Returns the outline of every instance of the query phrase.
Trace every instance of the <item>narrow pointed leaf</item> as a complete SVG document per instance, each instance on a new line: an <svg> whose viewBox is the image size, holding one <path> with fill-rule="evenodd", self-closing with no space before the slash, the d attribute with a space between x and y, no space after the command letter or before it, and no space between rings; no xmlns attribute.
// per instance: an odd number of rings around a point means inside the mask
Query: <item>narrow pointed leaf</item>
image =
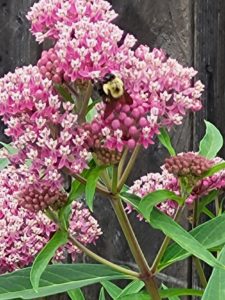
<svg viewBox="0 0 225 300"><path fill-rule="evenodd" d="M75 289L77 290L72 290L67 292L69 296L71 299L72 300L85 300L85 298L81 290L82 289Z"/></svg>
<svg viewBox="0 0 225 300"><path fill-rule="evenodd" d="M104 281L110 280L129 279L134 279L129 276L125 275L110 268L99 264L57 264L53 265L48 265L41 277L38 292L34 291L30 282L30 272L31 268L22 269L15 272L3 275L0 276L0 300L8 300L21 298L22 299L34 299L65 292L70 290L79 288Z"/></svg>
<svg viewBox="0 0 225 300"><path fill-rule="evenodd" d="M218 172L225 169L225 162L221 162L223 163L220 163L214 166L204 173L201 177L202 179L213 175Z"/></svg>
<svg viewBox="0 0 225 300"><path fill-rule="evenodd" d="M39 286L39 282L42 275L48 264L52 258L55 254L55 253L58 248L66 243L68 238L67 233L60 230L59 229L41 251L37 256L35 259L31 269L30 278L31 283L35 291L37 291Z"/></svg>
<svg viewBox="0 0 225 300"><path fill-rule="evenodd" d="M138 293L145 285L143 281L138 280L134 280L136 281L133 281L123 289L121 293L120 293L116 299L120 299L118 298L125 296L132 294Z"/></svg>
<svg viewBox="0 0 225 300"><path fill-rule="evenodd" d="M9 165L10 161L6 158L0 158L0 171L4 169Z"/></svg>
<svg viewBox="0 0 225 300"><path fill-rule="evenodd" d="M101 282L102 285L108 293L112 298L113 300L116 299L117 299L117 298L122 291L122 289L117 286L109 281L104 281L106 282Z"/></svg>
<svg viewBox="0 0 225 300"><path fill-rule="evenodd" d="M96 187L99 177L102 171L105 167L103 166L96 166L95 168L91 170L89 175L87 178L87 183L85 189L86 202L90 210L93 211L93 203Z"/></svg>
<svg viewBox="0 0 225 300"><path fill-rule="evenodd" d="M138 210L141 212L146 219L150 219L149 218L154 207L158 204L169 199L173 200L177 202L181 205L183 201L183 199L175 194L176 193L166 190L157 190L147 195L143 198L138 206Z"/></svg>
<svg viewBox="0 0 225 300"><path fill-rule="evenodd" d="M153 227L162 231L165 235L170 237L172 239L184 249L188 252L202 260L208 264L213 267L219 267L225 270L225 266L220 263L209 251L204 248L202 244L197 241L193 236L178 224L172 219L163 213L158 210L159 209L153 208L150 219L151 220L147 219Z"/></svg>
<svg viewBox="0 0 225 300"><path fill-rule="evenodd" d="M218 197L219 193L219 191L215 190L212 191L207 195L201 198L199 202L198 201L197 212L197 217L198 219L200 215L204 208Z"/></svg>
<svg viewBox="0 0 225 300"><path fill-rule="evenodd" d="M171 156L172 156L176 155L176 153L173 147L171 142L170 137L167 130L165 128L161 128L160 131L160 135L159 133L158 138L161 144L167 149Z"/></svg>
<svg viewBox="0 0 225 300"><path fill-rule="evenodd" d="M102 287L99 294L99 300L106 300L105 297L105 292L103 287Z"/></svg>
<svg viewBox="0 0 225 300"><path fill-rule="evenodd" d="M203 295L202 300L213 300L211 299L220 300L224 300L225 298L225 287L224 282L225 274L225 270L220 269L216 268L218 269L214 269L212 273L205 291ZM220 254L219 259L219 261L223 264L225 264L225 247L224 247Z"/></svg>
<svg viewBox="0 0 225 300"><path fill-rule="evenodd" d="M3 142L0 142L0 146L1 145L7 150L9 154L14 155L12 154L17 154L18 153L18 149L14 147L10 144L7 144Z"/></svg>
<svg viewBox="0 0 225 300"><path fill-rule="evenodd" d="M215 157L222 147L223 145L223 138L219 130L211 123L207 121L205 121L206 127L206 131L205 135L201 141L200 143L199 150L199 154L206 157L206 158L211 159Z"/></svg>
<svg viewBox="0 0 225 300"><path fill-rule="evenodd" d="M159 293L162 299L167 299L169 298L179 296L177 297L184 296L199 296L199 297L203 295L203 291L200 290L180 288L169 288L171 289L161 290L160 289ZM150 300L151 298L149 294L145 292L141 292L137 294L131 294L120 298L117 300ZM215 298L210 299L210 300L214 299L218 300Z"/></svg>
<svg viewBox="0 0 225 300"><path fill-rule="evenodd" d="M126 192L122 192L120 195L122 200L129 204L130 204L135 208L137 209L141 201L141 198L136 195Z"/></svg>
<svg viewBox="0 0 225 300"><path fill-rule="evenodd" d="M225 243L225 214L217 217L200 225L189 232L194 238L200 242L205 249L212 249L222 245ZM183 249L182 247L175 243L172 243L167 249L159 265L159 271L177 261L184 259L190 256L191 254Z"/></svg>

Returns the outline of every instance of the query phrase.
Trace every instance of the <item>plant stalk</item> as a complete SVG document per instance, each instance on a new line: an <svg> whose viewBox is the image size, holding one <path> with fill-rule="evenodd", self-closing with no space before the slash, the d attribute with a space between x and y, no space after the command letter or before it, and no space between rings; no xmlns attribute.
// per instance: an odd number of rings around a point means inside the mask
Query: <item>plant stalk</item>
<svg viewBox="0 0 225 300"><path fill-rule="evenodd" d="M123 186L126 182L135 163L137 157L141 148L141 145L137 145L134 150L130 158L126 168L125 169L125 170L120 179L119 182L117 189L118 191L122 191L121 190Z"/></svg>
<svg viewBox="0 0 225 300"><path fill-rule="evenodd" d="M90 80L88 83L87 89L85 93L84 97L82 101L83 102L81 108L79 115L79 122L80 124L84 122L85 122L85 118L87 111L89 100L92 94L93 88L93 86Z"/></svg>
<svg viewBox="0 0 225 300"><path fill-rule="evenodd" d="M82 244L75 238L70 234L68 234L68 238L71 242L74 245L88 256L98 262L107 266L108 266L117 271L132 277L135 278L139 278L140 274L134 271L127 269L109 261L98 255L92 251L90 250ZM61 228L61 226L60 222L56 213L50 209L49 208L46 212L46 215L57 225Z"/></svg>
<svg viewBox="0 0 225 300"><path fill-rule="evenodd" d="M169 244L171 240L171 238L167 236L166 236L158 252L157 256L156 256L154 261L151 267L151 271L154 275L157 271L157 269L160 262ZM181 214L184 207L185 206L180 206L177 210L177 211L174 217L174 221L177 221L179 218Z"/></svg>
<svg viewBox="0 0 225 300"><path fill-rule="evenodd" d="M201 263L199 259L195 257L193 257L193 262L194 260L195 265L199 278L201 284L203 288L206 288L207 284L207 281L202 267Z"/></svg>
<svg viewBox="0 0 225 300"><path fill-rule="evenodd" d="M161 299L159 294L155 280L142 251L137 240L130 223L126 213L125 213L123 205L119 197L115 196L111 198L111 202L119 222L127 241L132 254L139 268L141 273L140 277L145 283L146 288L151 296L153 300L159 300Z"/></svg>
<svg viewBox="0 0 225 300"><path fill-rule="evenodd" d="M129 270L125 268L111 262L103 258L90 250L83 245L71 235L69 235L69 239L72 243L74 245L78 248L88 256L98 262L107 266L108 266L117 271L125 274L134 278L138 278L140 275L140 274L134 271Z"/></svg>

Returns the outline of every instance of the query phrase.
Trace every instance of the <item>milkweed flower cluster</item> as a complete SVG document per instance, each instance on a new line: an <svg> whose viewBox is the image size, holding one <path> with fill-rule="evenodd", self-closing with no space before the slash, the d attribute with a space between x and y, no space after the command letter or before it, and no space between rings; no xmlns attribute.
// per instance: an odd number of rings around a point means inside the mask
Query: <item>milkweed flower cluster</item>
<svg viewBox="0 0 225 300"><path fill-rule="evenodd" d="M114 73L122 79L126 91L132 99L132 104L128 105L121 101L117 102L109 116L105 118L104 111L108 109L106 104L99 105L99 110L89 127L84 127L89 133L90 139L89 143L91 148L99 139L105 148L121 152L127 147L132 150L139 143L146 148L153 143L154 136L159 132L158 127L165 126L180 125L187 111L197 111L202 108L200 98L204 87L199 80L193 85L193 78L196 74L195 69L182 67L175 59L168 58L162 50L155 49L151 50L146 46L141 45L137 46L135 37L129 34L125 35L119 27L110 22L117 16L106 1L74 1L71 7L71 1L57 0L51 4L47 11L45 2L41 1L32 8L28 16L32 23L32 33L37 34L46 34L46 37L54 37L56 43L51 51L55 54L50 56L51 60L47 61L49 56L46 52L39 63L42 73L59 82L63 79L75 83L80 80L89 80L103 77L108 73ZM76 16L71 11L76 11Z"/></svg>
<svg viewBox="0 0 225 300"><path fill-rule="evenodd" d="M27 17L31 22L31 32L35 35L37 42L43 42L46 38L57 39L59 34L59 29L61 24L65 24L69 26L74 23L78 22L84 18L88 18L89 22L94 22L102 20L109 22L116 18L117 15L108 2L103 0L46 0L42 0L33 5L27 16Z"/></svg>
<svg viewBox="0 0 225 300"><path fill-rule="evenodd" d="M1 176L2 193L0 200L2 226L0 230L1 242L1 257L7 257L0 264L4 270L12 270L29 264L37 252L42 248L57 227L45 218L42 211L49 207L57 210L66 202L66 195L63 189L63 177L65 173L79 174L86 168L92 155L105 164L118 163L124 149L132 150L138 145L142 145L146 148L154 142L154 137L162 126L180 125L187 112L201 109L201 97L203 86L200 81L192 83L196 72L193 68L185 68L174 59L167 57L163 51L138 44L134 36L127 34L112 22L117 15L106 0L42 0L32 6L27 18L31 21L31 30L39 43L48 38L53 41L52 48L43 52L36 66L29 66L16 69L14 73L9 73L0 79L0 114L6 127L5 133L12 138L12 145L16 150L12 153L4 154L11 164ZM87 87L94 87L96 82L108 73L112 73L119 77L123 83L124 95L119 99L109 99L108 104L102 102L96 105L96 112L89 122L85 121L81 113L88 110L83 105ZM101 232L96 222L81 204L74 203L69 230L75 233L81 242L86 243L94 242ZM174 176L165 171L164 178L160 178L160 174L152 175L152 189L159 185L169 184L176 193L177 180ZM58 252L55 259L61 260L65 247L74 258L78 250L69 244ZM174 211L173 202L168 201L167 206L159 205L161 209L172 215ZM62 97L56 84L67 89L71 96L69 100ZM10 240L10 253L7 247L7 236ZM26 223L21 221L27 219Z"/></svg>
<svg viewBox="0 0 225 300"><path fill-rule="evenodd" d="M179 168L179 177L186 176L187 172L186 171L189 166L185 165L189 162L191 158L195 157L195 161L197 158L197 164L200 168L202 165L205 172L211 167L224 161L220 158L209 160L200 156L196 153L181 153L174 157L167 159L167 163L161 167L162 171L161 173L150 173L146 175L135 181L133 185L130 187L129 192L138 196L142 198L148 194L155 191L165 189L173 192L179 196L181 196L181 192L180 185L177 172ZM217 190L225 190L225 171L221 170L213 175L202 179L196 180L194 186L190 195L186 200L186 204L189 205L198 200L202 197L208 195L210 191ZM170 199L168 199L156 206L158 209L170 216L174 216L178 203ZM173 167L168 161L170 162L174 161L175 174L167 170ZM132 212L132 208L129 204L126 209L128 213ZM190 168L187 175L190 175ZM182 157L187 159L181 160ZM192 159L190 163L193 163ZM195 174L195 167L194 172Z"/></svg>
<svg viewBox="0 0 225 300"><path fill-rule="evenodd" d="M16 167L10 166L0 172L0 182L1 186L0 195L0 273L10 272L10 271L27 266L34 260L34 258L49 240L57 229L57 226L51 221L46 216L43 212L33 212L20 206L14 196L15 190L19 191L20 189L21 182L18 177ZM69 231L81 242L86 245L95 242L102 233L97 222L90 214L89 210L85 208L81 202L74 202L69 224ZM73 261L75 260L79 250L70 243L68 243L57 251L54 260L61 261L65 258L66 253L71 253Z"/></svg>
<svg viewBox="0 0 225 300"><path fill-rule="evenodd" d="M84 145L87 133L77 126L77 115L73 113L74 104L63 101L53 88L51 81L46 78L44 80L37 66L30 66L16 69L15 73L9 73L0 80L0 114L8 128L4 131L12 138L13 146L18 149L18 153L8 157L15 164L20 166L21 176L27 179L27 184L40 186L38 182L41 179L42 184L54 187L60 187L62 183L61 173L63 168L67 168L73 173L80 173L87 166L87 162L90 155ZM28 168L27 161L30 162Z"/></svg>

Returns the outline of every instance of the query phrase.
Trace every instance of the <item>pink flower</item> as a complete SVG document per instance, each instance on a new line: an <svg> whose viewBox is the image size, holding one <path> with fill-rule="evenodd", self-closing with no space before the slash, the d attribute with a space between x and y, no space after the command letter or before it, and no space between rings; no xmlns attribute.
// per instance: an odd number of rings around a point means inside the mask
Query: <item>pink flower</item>
<svg viewBox="0 0 225 300"><path fill-rule="evenodd" d="M17 171L14 167L11 166L6 169L2 170L0 176L1 189L0 196L0 273L10 272L17 269L22 268L31 264L38 253L46 244L57 229L57 226L47 218L43 212L33 212L20 206L14 196L21 188L22 182L18 176ZM77 239L85 245L93 243L98 239L102 232L98 225L97 221L91 216L89 211L85 208L81 202L74 202L71 216L69 229L72 235L76 236ZM61 261L65 258L65 250L72 255L72 259L75 260L77 255L80 251L70 243L69 243L57 251L54 260Z"/></svg>

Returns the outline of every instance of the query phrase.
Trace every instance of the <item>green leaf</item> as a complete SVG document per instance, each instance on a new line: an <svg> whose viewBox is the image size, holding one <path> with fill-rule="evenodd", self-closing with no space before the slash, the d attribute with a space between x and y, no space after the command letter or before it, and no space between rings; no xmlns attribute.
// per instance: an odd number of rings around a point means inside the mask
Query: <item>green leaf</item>
<svg viewBox="0 0 225 300"><path fill-rule="evenodd" d="M85 298L81 290L82 289L74 289L76 290L72 290L67 292L69 296L71 299L72 300L85 300Z"/></svg>
<svg viewBox="0 0 225 300"><path fill-rule="evenodd" d="M211 266L215 267L219 267L225 269L225 266L220 263L209 251L204 248L202 244L198 241L188 232L178 224L174 220L158 210L159 209L153 208L150 219L151 220L147 219L153 227L162 231L165 235L170 237L172 239L184 249L188 252L202 260Z"/></svg>
<svg viewBox="0 0 225 300"><path fill-rule="evenodd" d="M194 238L200 242L205 249L212 249L222 245L225 243L225 214L217 217L200 225L189 232ZM186 251L180 246L178 244L172 243L167 249L159 265L159 271L177 261L184 259L190 256L190 253Z"/></svg>
<svg viewBox="0 0 225 300"><path fill-rule="evenodd" d="M182 205L183 203L183 199L175 194L176 193L166 190L157 190L145 196L141 201L138 207L138 209L146 219L150 219L149 218L154 207L158 204L166 200L173 200L177 202L178 204Z"/></svg>
<svg viewBox="0 0 225 300"><path fill-rule="evenodd" d="M94 101L91 99L90 98L89 104L87 109L86 120L89 123L91 123L95 116L97 112L95 106L95 105L101 101L97 100L99 101Z"/></svg>
<svg viewBox="0 0 225 300"><path fill-rule="evenodd" d="M214 166L204 173L201 177L201 179L211 176L220 171L224 169L225 169L225 162L218 164Z"/></svg>
<svg viewBox="0 0 225 300"><path fill-rule="evenodd" d="M99 300L105 300L105 294L103 286L100 291L99 298Z"/></svg>
<svg viewBox="0 0 225 300"><path fill-rule="evenodd" d="M211 299L220 300L224 300L225 298L225 284L224 286L225 271L221 269L214 269L212 273L204 293L202 299L203 300L213 300ZM219 256L219 260L221 264L225 264L225 247L224 247Z"/></svg>
<svg viewBox="0 0 225 300"><path fill-rule="evenodd" d="M7 150L9 154L13 155L18 153L18 149L12 146L10 145L12 144L7 144L3 142L0 142L0 146L1 145Z"/></svg>
<svg viewBox="0 0 225 300"><path fill-rule="evenodd" d="M78 198L81 194L85 192L85 184L83 184L79 181L78 180L74 180L72 183L71 187L71 191L70 191L68 200L68 204L72 203L74 199ZM89 163L89 169L84 170L81 175L83 178L87 179L87 178L90 174L92 170L96 165L94 160L92 159Z"/></svg>
<svg viewBox="0 0 225 300"><path fill-rule="evenodd" d="M59 85L55 85L55 87L56 89L63 98L64 100L69 102L74 103L73 99L70 93L67 88L63 87L64 86L57 84Z"/></svg>
<svg viewBox="0 0 225 300"><path fill-rule="evenodd" d="M4 169L9 165L10 161L6 158L0 158L0 171Z"/></svg>
<svg viewBox="0 0 225 300"><path fill-rule="evenodd" d="M168 300L179 300L181 299L177 296L171 296L173 297L169 297ZM169 288L163 284L162 285L162 289L164 290L168 290Z"/></svg>
<svg viewBox="0 0 225 300"><path fill-rule="evenodd" d="M215 200L216 196L217 198L219 194L219 191L215 190L212 191L207 195L201 198L198 203L197 208L197 219L198 219L201 213L206 206L210 203Z"/></svg>
<svg viewBox="0 0 225 300"><path fill-rule="evenodd" d="M38 289L40 279L42 274L58 248L66 243L68 238L67 233L59 230L54 235L41 251L36 257L32 266L32 267L30 275L30 280L33 287L36 292Z"/></svg>
<svg viewBox="0 0 225 300"><path fill-rule="evenodd" d="M171 289L161 290L159 292L162 299L167 299L172 297L181 296L201 296L203 295L203 291L200 290L180 288L169 288ZM120 298L117 300L150 300L151 298L149 294L145 292L143 292L136 294L131 294ZM210 300L214 299L217 300L216 298L211 298Z"/></svg>
<svg viewBox="0 0 225 300"><path fill-rule="evenodd" d="M31 268L22 269L15 272L3 275L0 276L0 300L7 300L20 298L25 299L33 299L66 292L66 291L79 288L107 280L132 279L131 277L115 271L108 267L98 264L85 264L60 264L48 265L42 275L37 294L32 287L29 278Z"/></svg>
<svg viewBox="0 0 225 300"><path fill-rule="evenodd" d="M173 147L171 142L170 137L167 130L165 128L161 128L160 131L160 135L159 133L158 138L161 144L167 149L171 156L172 156L176 155L176 153Z"/></svg>
<svg viewBox="0 0 225 300"><path fill-rule="evenodd" d="M122 291L122 289L117 286L109 281L104 281L106 282L101 282L102 285L108 293L112 298L113 300L116 299L117 299L117 298Z"/></svg>
<svg viewBox="0 0 225 300"><path fill-rule="evenodd" d="M199 147L199 154L209 159L215 158L217 154L222 147L223 145L223 138L219 130L211 123L207 121L205 121L206 127L206 131L205 135L201 141Z"/></svg>
<svg viewBox="0 0 225 300"><path fill-rule="evenodd" d="M116 299L120 299L118 298L128 295L137 293L145 286L144 282L139 280L134 280L136 281L133 281L123 289L121 293L120 293Z"/></svg>
<svg viewBox="0 0 225 300"><path fill-rule="evenodd" d="M141 198L134 194L133 194L126 192L121 192L120 195L121 199L125 201L125 202L130 204L135 208L137 209L140 203L141 199Z"/></svg>
<svg viewBox="0 0 225 300"><path fill-rule="evenodd" d="M96 166L95 168L91 170L87 178L87 183L85 189L86 202L90 210L93 211L93 203L96 187L100 174L105 167L106 166Z"/></svg>

